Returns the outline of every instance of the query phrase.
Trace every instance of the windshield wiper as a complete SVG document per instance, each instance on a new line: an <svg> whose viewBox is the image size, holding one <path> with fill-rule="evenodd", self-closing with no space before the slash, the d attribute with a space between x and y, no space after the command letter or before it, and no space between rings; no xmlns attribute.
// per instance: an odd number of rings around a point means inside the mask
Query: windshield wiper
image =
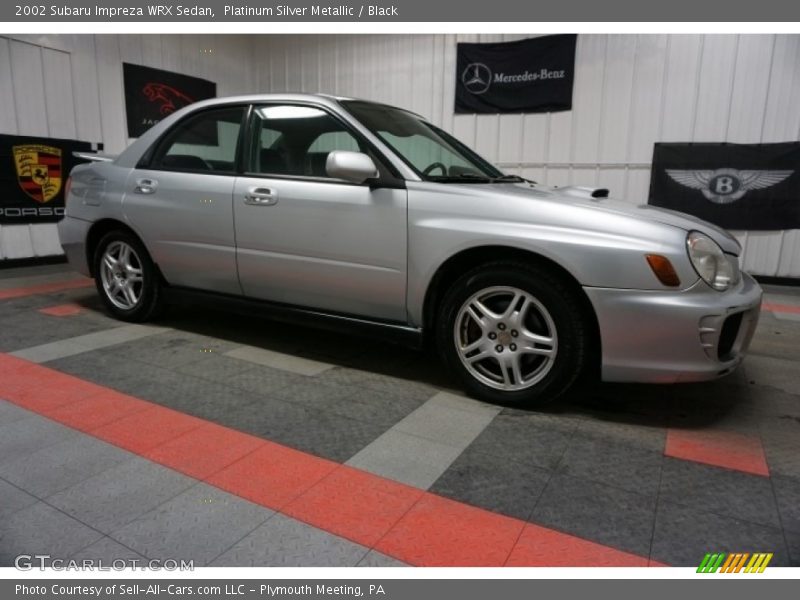
<svg viewBox="0 0 800 600"><path fill-rule="evenodd" d="M466 173L457 175L446 175L428 176L429 180L432 181L442 183L492 183L492 178L476 174Z"/></svg>
<svg viewBox="0 0 800 600"><path fill-rule="evenodd" d="M497 177L492 178L492 182L518 182L537 183L533 181L520 176L511 174L508 174Z"/></svg>

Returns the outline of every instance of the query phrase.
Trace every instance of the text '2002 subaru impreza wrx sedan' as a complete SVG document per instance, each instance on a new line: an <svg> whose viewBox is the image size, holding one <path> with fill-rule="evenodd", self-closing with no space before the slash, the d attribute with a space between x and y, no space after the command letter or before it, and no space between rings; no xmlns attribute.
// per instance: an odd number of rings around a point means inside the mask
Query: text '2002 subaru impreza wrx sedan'
<svg viewBox="0 0 800 600"><path fill-rule="evenodd" d="M312 95L260 95L216 99L192 104L161 121L116 158L97 158L72 170L65 217L58 226L62 245L72 266L94 278L107 310L122 320L143 321L155 314L166 290L188 290L272 308L278 316L316 317L330 324L376 328L417 340L430 339L470 394L492 402L529 402L557 398L589 369L596 368L607 382L655 382L697 381L725 375L739 365L757 323L762 291L752 278L739 270L740 245L729 233L684 214L608 199L604 190L573 187L551 188L503 173L447 133L409 111L371 102Z"/></svg>

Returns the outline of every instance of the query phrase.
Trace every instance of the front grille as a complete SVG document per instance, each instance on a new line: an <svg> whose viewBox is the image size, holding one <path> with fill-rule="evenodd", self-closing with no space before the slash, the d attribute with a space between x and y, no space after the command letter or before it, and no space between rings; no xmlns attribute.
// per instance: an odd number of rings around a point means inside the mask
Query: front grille
<svg viewBox="0 0 800 600"><path fill-rule="evenodd" d="M733 348L739 332L743 316L742 312L728 316L724 322L721 330L717 348L717 353L719 361L727 361L734 357L732 355Z"/></svg>

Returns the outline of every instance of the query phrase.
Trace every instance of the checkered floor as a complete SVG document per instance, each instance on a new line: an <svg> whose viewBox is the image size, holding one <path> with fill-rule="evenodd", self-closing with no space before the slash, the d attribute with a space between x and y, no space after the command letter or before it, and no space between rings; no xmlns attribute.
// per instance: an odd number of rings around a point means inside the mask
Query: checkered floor
<svg viewBox="0 0 800 600"><path fill-rule="evenodd" d="M413 565L697 565L706 552L773 552L771 566L800 565L800 374L800 288L768 286L761 322L747 361L736 373L713 383L675 386L597 385L556 406L538 410L502 409L465 398L442 371L435 357L372 341L191 307L172 307L158 323L131 326L106 317L90 283L59 265L0 271L0 566L10 565L18 554L46 553L59 558L192 558L196 565L366 566Z"/></svg>

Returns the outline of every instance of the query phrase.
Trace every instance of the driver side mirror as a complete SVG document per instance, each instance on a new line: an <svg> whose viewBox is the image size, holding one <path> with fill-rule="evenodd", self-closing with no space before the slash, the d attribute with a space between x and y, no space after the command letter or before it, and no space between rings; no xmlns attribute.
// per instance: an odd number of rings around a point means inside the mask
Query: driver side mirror
<svg viewBox="0 0 800 600"><path fill-rule="evenodd" d="M366 154L359 152L337 150L329 153L326 162L326 173L331 177L345 180L354 183L359 184L363 183L369 179L375 179L379 177L378 169L372 159Z"/></svg>

